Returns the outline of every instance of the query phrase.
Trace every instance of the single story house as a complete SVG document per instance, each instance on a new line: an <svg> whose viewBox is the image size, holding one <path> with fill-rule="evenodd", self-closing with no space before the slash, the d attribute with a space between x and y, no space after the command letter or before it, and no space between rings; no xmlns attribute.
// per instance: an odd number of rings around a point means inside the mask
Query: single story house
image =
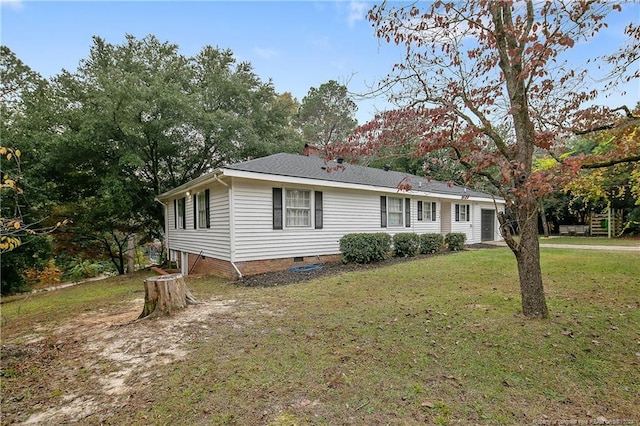
<svg viewBox="0 0 640 426"><path fill-rule="evenodd" d="M501 240L496 211L504 211L504 200L490 195L404 173L324 160L305 146L305 155L282 153L222 167L162 194L156 198L164 206L166 239L170 260L175 261L183 274L212 273L233 279L269 271L286 269L292 266L340 259L339 240L347 233L382 232L390 234L409 232L421 234L458 232L467 234L466 244ZM400 182L410 183L411 190L398 190Z"/></svg>

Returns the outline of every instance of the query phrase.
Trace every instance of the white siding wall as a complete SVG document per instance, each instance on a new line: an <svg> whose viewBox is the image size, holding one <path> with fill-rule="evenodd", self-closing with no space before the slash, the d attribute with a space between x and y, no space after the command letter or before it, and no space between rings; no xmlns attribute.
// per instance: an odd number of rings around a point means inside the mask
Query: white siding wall
<svg viewBox="0 0 640 426"><path fill-rule="evenodd" d="M451 233L462 233L466 234L465 244L472 244L480 241L473 240L473 221L475 218L475 213L472 205L470 212L471 220L467 221L455 222L455 204L473 204L465 200L457 201L451 202ZM479 224L479 217L478 222Z"/></svg>
<svg viewBox="0 0 640 426"><path fill-rule="evenodd" d="M496 207L492 202L473 202L472 205L473 214L472 212L473 224L473 243L479 243L482 241L482 237L481 233L482 229L481 222L481 212L483 209L488 210L494 210L494 241L498 241L502 240L499 224L497 216ZM498 206L500 211L504 211L504 207Z"/></svg>
<svg viewBox="0 0 640 426"><path fill-rule="evenodd" d="M441 228L441 232L444 236L451 231L452 224L454 219L452 209L452 203L448 200L444 201L441 201L440 206L441 215L440 213Z"/></svg>
<svg viewBox="0 0 640 426"><path fill-rule="evenodd" d="M210 188L210 228L202 228L194 229L193 205L197 192L191 194L186 201L186 229L176 229L174 218L174 200L167 201L168 221L168 237L170 249L197 254L201 252L205 256L226 260L230 260L229 203L228 188L222 185L215 185ZM203 191L208 188L202 188L198 191Z"/></svg>
<svg viewBox="0 0 640 426"><path fill-rule="evenodd" d="M451 202L451 212L450 216L451 224L451 232L463 233L466 234L466 239L465 244L473 244L481 242L481 209L494 210L496 208L493 202L480 202L461 200ZM455 222L455 204L470 204L470 220L465 222ZM494 218L494 223L495 227L494 232L494 240L497 241L502 240L500 233L497 215ZM500 208L504 211L504 207Z"/></svg>
<svg viewBox="0 0 640 426"><path fill-rule="evenodd" d="M211 229L194 229L193 205L197 192L192 192L186 201L186 229L175 229L173 200L166 201L169 249L197 254L234 262L334 254L339 254L339 239L347 233L385 232L391 235L404 232L427 233L446 233L450 225L450 232L461 232L467 235L466 244L481 242L481 209L495 209L493 203L468 202L471 206L471 220L466 222L455 222L455 203L465 204L465 200L454 201L390 193L386 194L352 189L317 187L310 185L282 185L278 183L234 178L229 188L217 183L210 186L210 207ZM309 228L287 228L286 223L283 230L274 230L272 220L272 190L275 187L323 191L323 229L315 229L313 225ZM380 195L404 199L411 198L411 227L402 226L382 228L380 221ZM436 201L436 221L427 220L417 221L417 200L424 201L424 218L431 201ZM501 239L496 219L495 239Z"/></svg>
<svg viewBox="0 0 640 426"><path fill-rule="evenodd" d="M249 261L253 260L322 255L339 253L339 239L347 233L384 232L392 235L403 232L430 233L438 233L440 228L440 203L437 203L437 221L417 221L417 199L413 197L411 203L411 227L405 226L382 228L380 217L380 196L385 194L346 189L306 186L284 186L283 189L292 188L323 191L323 229L305 228L286 228L279 230L273 230L272 215L272 187L283 187L275 183L234 179L233 184L234 213L232 226L234 230L234 261ZM433 199L421 198L425 203L425 207ZM388 196L403 198L403 205L405 196L401 194Z"/></svg>
<svg viewBox="0 0 640 426"><path fill-rule="evenodd" d="M379 218L379 201L375 204L351 191L336 191L325 188L314 188L310 186L296 186L295 188L312 190L316 189L323 191L323 229L305 228L286 228L279 230L273 230L272 211L272 188L280 185L267 182L245 181L236 179L233 183L235 201L233 223L235 239L234 244L234 261L245 261L303 256L334 254L339 252L338 241L347 232L371 232L379 229L379 219L377 228L363 218L373 216Z"/></svg>

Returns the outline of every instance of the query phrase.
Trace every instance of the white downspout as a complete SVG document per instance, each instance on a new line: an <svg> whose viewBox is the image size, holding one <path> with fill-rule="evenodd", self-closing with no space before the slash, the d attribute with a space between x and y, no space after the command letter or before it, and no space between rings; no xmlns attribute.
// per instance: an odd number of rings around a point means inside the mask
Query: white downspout
<svg viewBox="0 0 640 426"><path fill-rule="evenodd" d="M238 278L241 279L244 277L236 265L232 260L231 262L230 262L233 267L238 275Z"/></svg>
<svg viewBox="0 0 640 426"><path fill-rule="evenodd" d="M229 188L229 202L230 210L229 221L230 221L229 225L230 234L234 233L233 232L233 226L231 225L231 221L233 216L233 212L231 211L232 207L232 202L231 197L232 197L230 185L220 179L218 174L214 174L214 179L218 182ZM243 279L243 275L233 260L233 250L230 246L230 262L237 274L239 279ZM230 244L233 245L233 235L230 235Z"/></svg>
<svg viewBox="0 0 640 426"><path fill-rule="evenodd" d="M220 179L218 175L216 174L215 173L214 178L215 180L220 183L227 187L229 187L229 185Z"/></svg>

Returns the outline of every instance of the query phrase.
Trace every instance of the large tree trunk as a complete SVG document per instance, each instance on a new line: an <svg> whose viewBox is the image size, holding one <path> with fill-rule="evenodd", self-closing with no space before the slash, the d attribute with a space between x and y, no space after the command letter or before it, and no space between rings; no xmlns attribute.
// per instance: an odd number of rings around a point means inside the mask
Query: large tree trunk
<svg viewBox="0 0 640 426"><path fill-rule="evenodd" d="M525 316L533 318L548 318L548 310L545 299L540 262L540 257L537 227L537 214L533 218L529 218L520 224L520 249L514 253L516 257L519 275L522 303L522 311Z"/></svg>
<svg viewBox="0 0 640 426"><path fill-rule="evenodd" d="M538 221L537 206L535 202L529 203L523 202L524 206L520 205L516 207L515 214L519 232L519 239L512 237L510 224L502 213L498 216L505 241L515 255L517 263L520 283L522 310L524 316L531 318L548 318L548 313L542 279L538 235Z"/></svg>
<svg viewBox="0 0 640 426"><path fill-rule="evenodd" d="M185 309L188 304L196 304L198 303L186 286L182 274L168 274L146 279L144 283L145 285L145 302L143 310L139 317L140 318L168 315L177 310Z"/></svg>
<svg viewBox="0 0 640 426"><path fill-rule="evenodd" d="M135 242L135 236L136 235L132 234L127 237L127 274L131 274L135 272L135 255L136 251Z"/></svg>

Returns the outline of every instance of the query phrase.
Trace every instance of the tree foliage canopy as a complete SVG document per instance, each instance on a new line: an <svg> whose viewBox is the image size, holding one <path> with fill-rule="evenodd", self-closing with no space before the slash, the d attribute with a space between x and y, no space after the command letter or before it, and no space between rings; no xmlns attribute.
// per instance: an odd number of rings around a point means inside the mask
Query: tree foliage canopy
<svg viewBox="0 0 640 426"><path fill-rule="evenodd" d="M302 131L305 142L323 148L332 143L345 141L358 123L354 116L358 107L348 94L346 87L333 79L317 88L312 87L303 99L297 117L297 122Z"/></svg>
<svg viewBox="0 0 640 426"><path fill-rule="evenodd" d="M88 55L73 71L64 70L49 80L43 79L22 62L6 47L2 45L2 97L3 173L2 240L15 237L17 223L23 231L27 215L32 214L31 222L50 227L67 219L74 222L56 235L56 249L72 256L111 259L118 271L123 272L128 239L135 234L142 239L160 236L163 224L161 206L153 200L156 195L222 165L283 151L300 151L302 142L293 119L299 105L291 95L276 93L271 82L260 81L249 63L238 62L231 51L207 46L191 57L182 55L177 45L161 41L151 35L140 39L127 34L122 44L113 44L95 36ZM14 248L19 239L6 240L7 248ZM22 197L20 202L13 202L18 194Z"/></svg>
<svg viewBox="0 0 640 426"><path fill-rule="evenodd" d="M176 44L160 41L152 35L139 39L127 34L124 44L112 44L95 36L87 59L82 60L76 72L64 71L53 79L53 89L58 106L52 117L59 131L46 174L56 182L57 198L60 202L56 215L72 214L75 224L67 241L76 241L77 250L95 254L102 248L122 273L127 240L132 234L158 236L162 227L161 206L154 202L154 196L225 164L282 150L289 146L289 104L275 92L271 82L264 83L255 75L250 64L237 62L231 51L206 46L194 57L184 57Z"/></svg>

